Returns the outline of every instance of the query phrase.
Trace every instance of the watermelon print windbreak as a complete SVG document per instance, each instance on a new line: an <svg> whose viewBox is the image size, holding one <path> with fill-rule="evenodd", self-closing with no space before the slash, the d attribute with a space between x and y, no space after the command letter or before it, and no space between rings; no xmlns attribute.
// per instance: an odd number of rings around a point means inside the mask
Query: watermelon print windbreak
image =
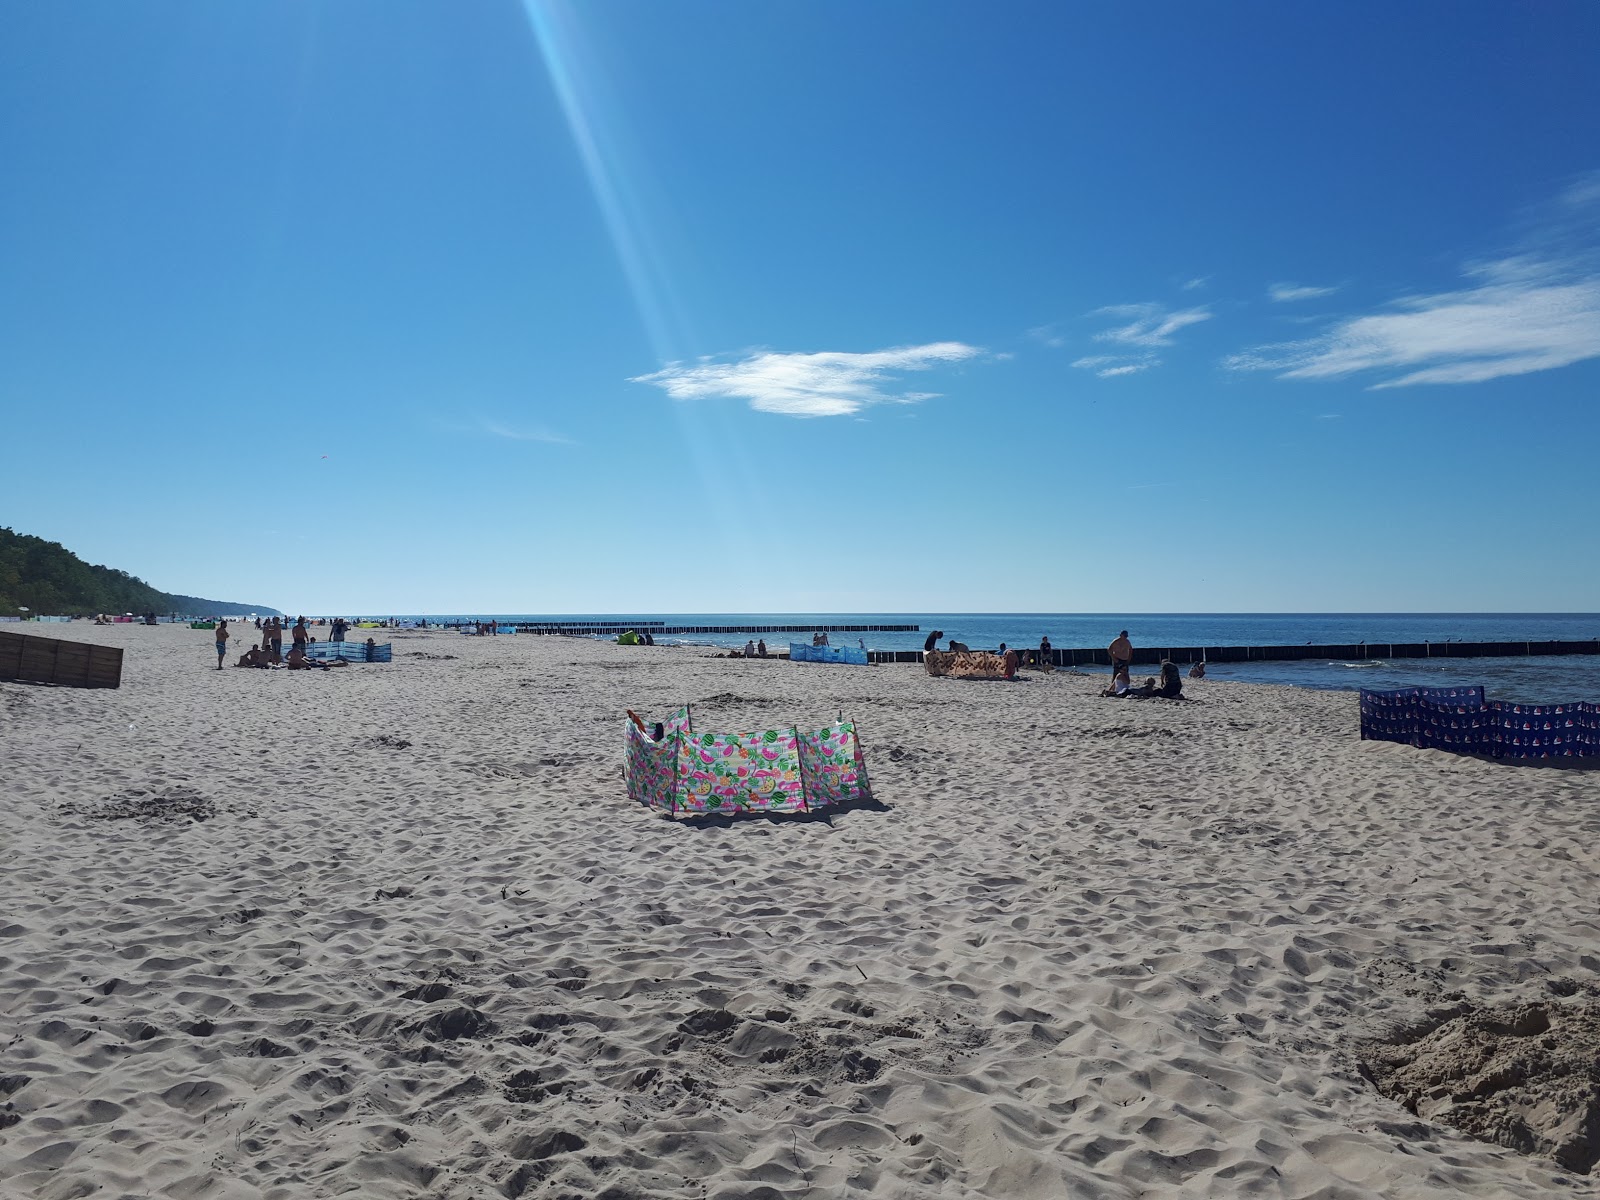
<svg viewBox="0 0 1600 1200"><path fill-rule="evenodd" d="M687 706L663 722L660 740L655 740L653 723L629 719L624 773L629 797L654 809L677 814L720 814L817 811L871 796L868 777L853 722L842 721L815 732L801 733L797 727L746 734L701 733L694 730Z"/></svg>

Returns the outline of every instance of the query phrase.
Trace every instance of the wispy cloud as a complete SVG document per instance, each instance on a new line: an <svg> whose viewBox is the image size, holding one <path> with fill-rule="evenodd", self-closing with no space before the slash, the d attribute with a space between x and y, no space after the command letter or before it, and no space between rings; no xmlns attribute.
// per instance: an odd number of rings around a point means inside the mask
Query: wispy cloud
<svg viewBox="0 0 1600 1200"><path fill-rule="evenodd" d="M1254 347L1224 360L1232 369L1276 371L1284 379L1335 379L1365 373L1376 375L1373 389L1445 383L1471 383L1553 369L1600 356L1600 172L1579 178L1553 199L1523 213L1514 245L1492 258L1466 266L1462 285L1453 290L1400 297L1377 312L1341 317L1315 338Z"/></svg>
<svg viewBox="0 0 1600 1200"><path fill-rule="evenodd" d="M1273 370L1286 379L1333 379L1363 372L1387 372L1373 387L1382 388L1428 383L1468 383L1556 368L1600 355L1600 276L1572 279L1562 265L1515 258L1476 267L1468 274L1475 284L1455 291L1400 299L1386 312L1343 319L1320 336L1301 341L1260 346L1224 360L1237 370Z"/></svg>
<svg viewBox="0 0 1600 1200"><path fill-rule="evenodd" d="M1157 348L1174 345L1174 334L1187 327L1211 319L1211 311L1204 306L1175 310L1154 302L1106 306L1087 314L1092 317L1112 317L1124 322L1093 335L1095 341L1110 344L1118 352L1085 356L1073 362L1073 367L1094 372L1101 379L1131 376L1160 365ZM1205 281L1190 281L1196 285Z"/></svg>
<svg viewBox="0 0 1600 1200"><path fill-rule="evenodd" d="M570 438L537 428L525 429L514 428L496 420L486 420L480 426L481 431L502 439L520 441L538 442L552 444L574 444Z"/></svg>
<svg viewBox="0 0 1600 1200"><path fill-rule="evenodd" d="M1285 283L1279 283L1269 286L1268 293L1273 302L1291 302L1317 298L1333 294L1337 291L1337 287L1308 286Z"/></svg>
<svg viewBox="0 0 1600 1200"><path fill-rule="evenodd" d="M1190 279L1182 285L1182 290L1189 291L1197 290L1205 287L1209 282L1210 276L1203 276Z"/></svg>
<svg viewBox="0 0 1600 1200"><path fill-rule="evenodd" d="M1099 378L1113 378L1137 373L1159 364L1159 359L1149 356L1137 360L1115 355L1100 355L1080 358L1071 364L1075 368L1094 371Z"/></svg>
<svg viewBox="0 0 1600 1200"><path fill-rule="evenodd" d="M1108 306L1096 310L1090 315L1102 315L1127 319L1128 323L1096 334L1094 340L1129 345L1155 347L1173 345L1172 335L1189 326L1208 320L1212 315L1208 308L1202 306L1180 310L1170 310L1158 303L1140 303Z"/></svg>
<svg viewBox="0 0 1600 1200"><path fill-rule="evenodd" d="M869 405L888 403L916 403L939 394L920 390L896 394L885 388L898 373L922 370L975 357L983 351L960 342L943 342L862 353L836 352L761 352L734 362L701 361L691 365L673 363L656 372L631 378L631 382L653 384L675 399L744 398L754 410L798 417L849 416Z"/></svg>

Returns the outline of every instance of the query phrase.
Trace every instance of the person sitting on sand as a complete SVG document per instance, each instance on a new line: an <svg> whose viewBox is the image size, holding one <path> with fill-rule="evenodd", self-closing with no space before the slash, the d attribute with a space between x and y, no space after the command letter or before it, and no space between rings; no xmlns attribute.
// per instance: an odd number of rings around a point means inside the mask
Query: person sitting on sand
<svg viewBox="0 0 1600 1200"><path fill-rule="evenodd" d="M749 658L756 658L756 648L753 640L748 640L744 649L744 657Z"/></svg>
<svg viewBox="0 0 1600 1200"><path fill-rule="evenodd" d="M1182 699L1182 687L1181 674L1176 664L1168 660L1163 660L1160 666L1160 678L1151 694L1164 698L1173 699Z"/></svg>
<svg viewBox="0 0 1600 1200"><path fill-rule="evenodd" d="M1014 679L1020 664L1020 653L1015 650L1006 650L1002 643L1004 677L1008 680Z"/></svg>
<svg viewBox="0 0 1600 1200"><path fill-rule="evenodd" d="M1160 677L1148 677L1144 683L1138 687L1127 687L1119 694L1128 698L1153 698L1182 699L1182 686L1180 673L1176 665L1169 661L1162 661ZM1126 667L1120 677L1126 682Z"/></svg>
<svg viewBox="0 0 1600 1200"><path fill-rule="evenodd" d="M336 667L348 667L348 663L341 659L336 659L331 662L321 662L307 658L305 650L302 646L294 646L290 651L287 657L287 665L290 670L296 670L317 669L326 670Z"/></svg>
<svg viewBox="0 0 1600 1200"><path fill-rule="evenodd" d="M1192 665L1188 673L1188 677L1192 679L1201 679L1205 678L1206 663L1203 660Z"/></svg>
<svg viewBox="0 0 1600 1200"><path fill-rule="evenodd" d="M1120 697L1128 694L1131 686L1129 677L1128 666L1126 662L1116 665L1111 684L1101 695L1108 697Z"/></svg>
<svg viewBox="0 0 1600 1200"><path fill-rule="evenodd" d="M240 658L236 664L237 667L265 668L270 666L270 653L264 646L260 647L252 645Z"/></svg>
<svg viewBox="0 0 1600 1200"><path fill-rule="evenodd" d="M763 638L756 644L757 657L764 659L768 657L768 649Z"/></svg>

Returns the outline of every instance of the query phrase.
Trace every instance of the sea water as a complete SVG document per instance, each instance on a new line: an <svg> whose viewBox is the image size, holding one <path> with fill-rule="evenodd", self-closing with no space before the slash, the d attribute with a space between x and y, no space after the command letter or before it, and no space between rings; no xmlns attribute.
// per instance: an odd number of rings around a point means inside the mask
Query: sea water
<svg viewBox="0 0 1600 1200"><path fill-rule="evenodd" d="M631 613L611 614L475 614L427 617L430 622L455 620L548 621L658 620L668 625L919 625L919 632L836 633L830 637L834 645L855 645L859 637L873 650L919 650L933 629L977 649L1037 647L1043 635L1057 648L1105 647L1124 628L1136 647L1160 647L1366 644L1370 647L1399 643L1470 641L1586 641L1600 638L1600 614L1436 613L1215 614L905 613ZM1207 678L1337 689L1482 684L1491 698L1543 703L1583 700L1600 702L1600 656L1385 660L1375 654L1352 661L1316 660L1212 664ZM741 647L751 634L663 635L658 642ZM785 649L789 640L809 642L808 634L776 634L765 637L771 650Z"/></svg>

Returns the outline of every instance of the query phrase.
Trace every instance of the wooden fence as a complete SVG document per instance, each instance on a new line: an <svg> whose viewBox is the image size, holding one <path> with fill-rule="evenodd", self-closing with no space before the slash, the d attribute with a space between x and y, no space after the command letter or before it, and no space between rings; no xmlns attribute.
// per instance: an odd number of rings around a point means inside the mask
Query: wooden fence
<svg viewBox="0 0 1600 1200"><path fill-rule="evenodd" d="M0 681L9 680L88 688L116 688L120 686L123 649L39 636L0 631Z"/></svg>

